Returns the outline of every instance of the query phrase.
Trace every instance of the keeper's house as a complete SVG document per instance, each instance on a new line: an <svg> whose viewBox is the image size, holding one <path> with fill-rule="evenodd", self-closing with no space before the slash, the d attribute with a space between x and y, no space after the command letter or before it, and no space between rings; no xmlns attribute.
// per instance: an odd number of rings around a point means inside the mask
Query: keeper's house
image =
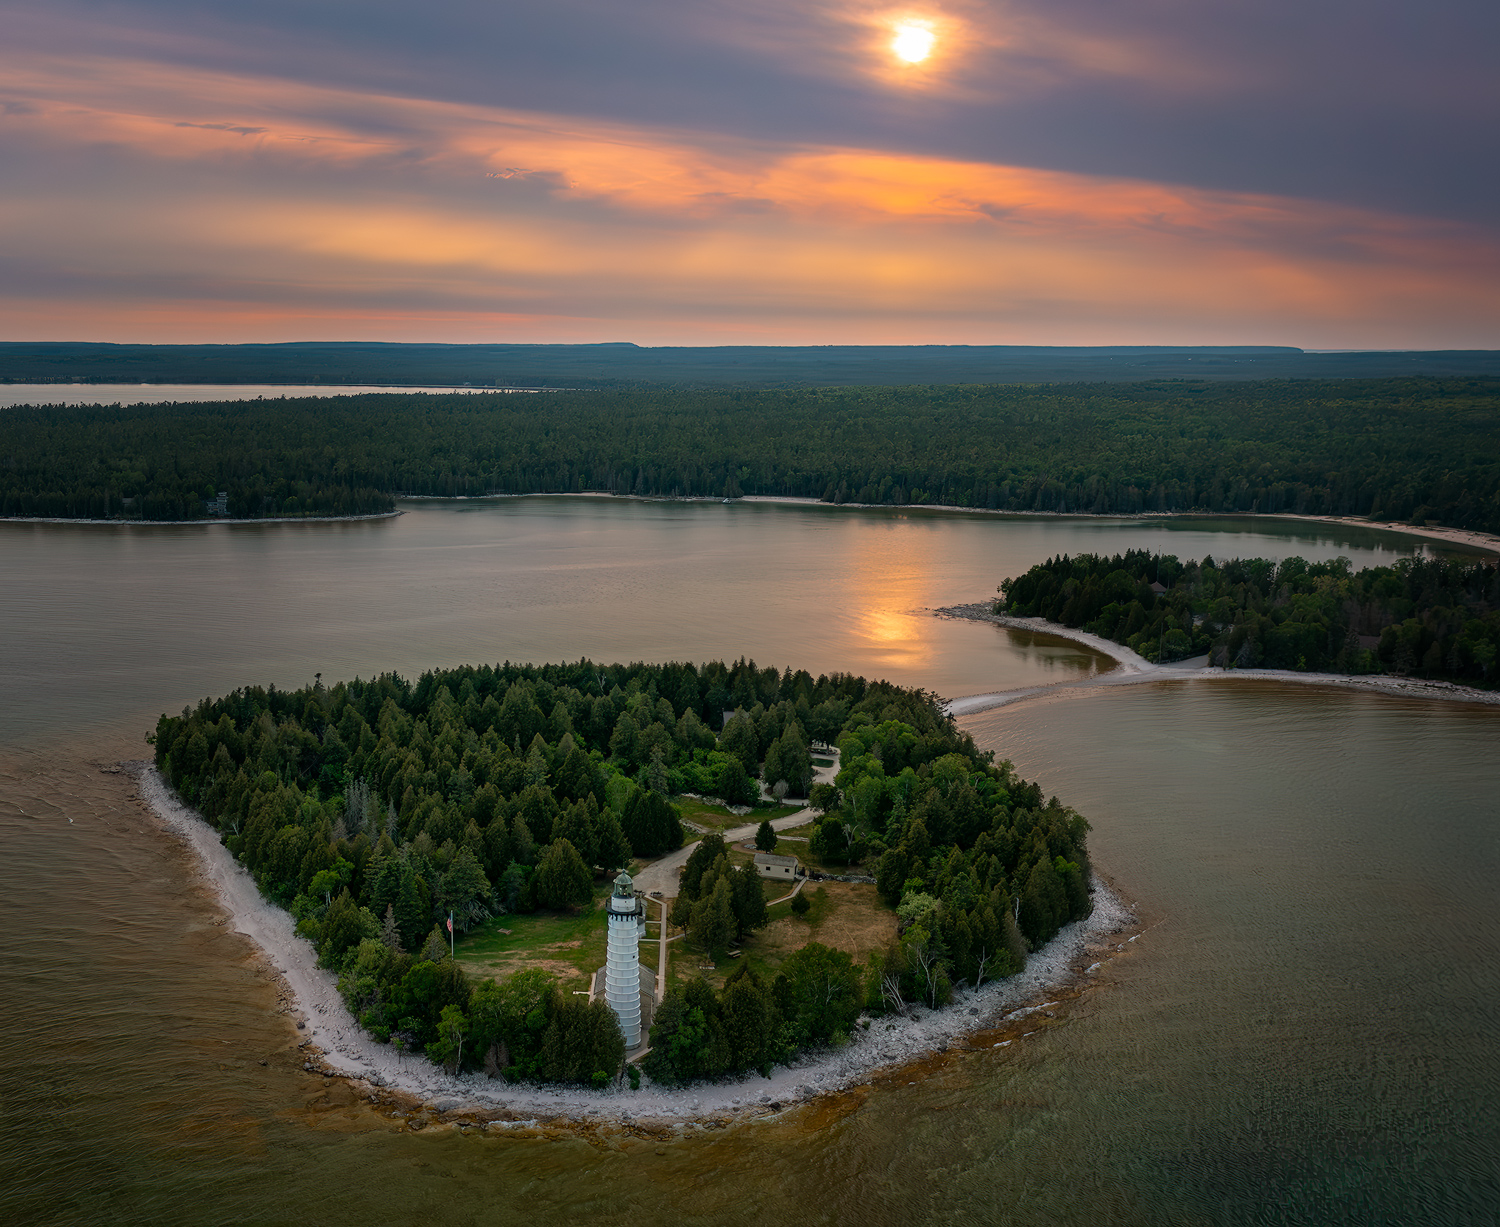
<svg viewBox="0 0 1500 1227"><path fill-rule="evenodd" d="M754 861L757 872L763 877L777 879L793 880L798 876L799 863L796 857L759 852L755 856Z"/></svg>

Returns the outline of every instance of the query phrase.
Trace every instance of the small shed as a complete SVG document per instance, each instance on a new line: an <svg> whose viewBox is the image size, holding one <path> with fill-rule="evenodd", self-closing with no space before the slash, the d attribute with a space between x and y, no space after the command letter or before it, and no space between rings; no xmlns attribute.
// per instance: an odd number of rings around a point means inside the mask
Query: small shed
<svg viewBox="0 0 1500 1227"><path fill-rule="evenodd" d="M1153 581L1149 586L1150 590L1157 596L1165 595L1169 590L1158 581Z"/></svg>
<svg viewBox="0 0 1500 1227"><path fill-rule="evenodd" d="M754 861L757 872L763 877L778 879L794 879L798 873L799 863L796 857L779 855L772 853L758 852L755 856Z"/></svg>

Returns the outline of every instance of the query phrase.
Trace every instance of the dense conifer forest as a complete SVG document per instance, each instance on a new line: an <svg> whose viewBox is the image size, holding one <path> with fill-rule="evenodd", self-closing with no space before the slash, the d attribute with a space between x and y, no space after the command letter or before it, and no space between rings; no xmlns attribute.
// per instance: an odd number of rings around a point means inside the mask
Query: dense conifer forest
<svg viewBox="0 0 1500 1227"><path fill-rule="evenodd" d="M1119 384L830 388L798 391L665 390L457 396L400 395L127 407L20 408L0 411L0 515L184 519L215 515L220 491L228 517L349 514L389 510L400 494L442 496L588 491L669 497L788 496L897 506L946 505L1015 511L1109 513L1180 511L1354 515L1500 531L1500 379L1414 379L1244 382L1160 381Z"/></svg>
<svg viewBox="0 0 1500 1227"><path fill-rule="evenodd" d="M1500 568L1493 564L1417 558L1353 572L1347 559L1311 564L1300 558L1181 562L1175 557L1136 551L1114 556L1083 555L1051 559L1001 583L997 611L1023 617L1038 616L1124 644L1150 660L1171 661L1207 652L1213 665L1339 672L1343 674L1390 673L1493 686L1500 643Z"/></svg>
<svg viewBox="0 0 1500 1227"><path fill-rule="evenodd" d="M1147 378L1369 378L1416 375L1465 376L1500 373L1500 351L1308 352L1284 346L1016 346L1010 345L641 347L627 343L579 344L460 344L353 342L174 345L87 343L0 342L0 382L427 385L508 387L721 386L798 386L1026 383Z"/></svg>
<svg viewBox="0 0 1500 1227"><path fill-rule="evenodd" d="M978 750L928 694L850 676L818 677L736 663L599 666L585 660L570 665L481 667L283 691L250 687L160 720L154 734L156 762L170 782L211 821L268 898L288 908L339 980L352 1012L375 1038L420 1051L451 1069L483 1068L512 1079L605 1083L616 1076L624 1050L612 1012L568 994L540 967L475 984L449 954L446 919L461 933L499 914L593 909L615 870L682 845L685 835L674 794L760 791L752 778L806 788L814 743L837 743L842 765L835 782L811 788L821 815L813 840L828 861L870 865L881 897L898 912L899 938L866 965L813 942L789 957L773 977L740 968L719 993L701 980L674 986L656 1014L648 1073L666 1084L768 1067L809 1045L840 1038L862 1012L943 1004L958 983L978 984L1019 970L1028 951L1089 910L1086 821ZM766 923L765 901L754 868L732 866L721 838L709 834L690 856L674 914L694 947L713 957Z"/></svg>

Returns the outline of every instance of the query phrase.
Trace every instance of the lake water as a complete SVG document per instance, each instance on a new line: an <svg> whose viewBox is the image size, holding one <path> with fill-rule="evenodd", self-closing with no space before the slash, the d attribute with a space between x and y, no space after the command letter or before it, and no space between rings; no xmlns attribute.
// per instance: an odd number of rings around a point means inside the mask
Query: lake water
<svg viewBox="0 0 1500 1227"><path fill-rule="evenodd" d="M488 389L431 386L336 385L213 384L0 384L0 409L22 405L120 405L250 400L259 398L344 396L394 392L442 394L507 391L531 391L535 389Z"/></svg>
<svg viewBox="0 0 1500 1227"><path fill-rule="evenodd" d="M1052 554L1153 547L1186 556L1349 556L1359 565L1395 558L1416 544L1393 534L1262 521L1076 521L792 507L543 499L407 504L403 517L360 523L133 528L0 524L0 948L7 970L0 1054L0 1222L537 1222L620 1213L641 1223L1481 1223L1500 1207L1496 984L1500 713L1490 709L1237 682L1185 682L1066 692L966 720L979 739L1091 818L1095 859L1140 906L1147 931L1093 988L1010 1049L936 1060L931 1069L768 1122L672 1143L521 1139L429 1130L418 1134L303 1072L274 990L193 883L185 855L131 805L127 782L98 768L148 752L140 739L157 714L249 682L282 684L481 660L752 658L763 664L864 672L954 695L1087 676L1100 659L1053 639L927 616L924 608L986 597L1000 579Z"/></svg>

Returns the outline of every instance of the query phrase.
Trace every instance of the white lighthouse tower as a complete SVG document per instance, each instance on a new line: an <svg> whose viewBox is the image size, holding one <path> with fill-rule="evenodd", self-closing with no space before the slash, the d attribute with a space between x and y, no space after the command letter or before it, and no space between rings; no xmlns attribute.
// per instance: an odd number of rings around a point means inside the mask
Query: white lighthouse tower
<svg viewBox="0 0 1500 1227"><path fill-rule="evenodd" d="M623 871L615 880L613 893L608 902L608 938L604 993L606 1002L616 1014L628 1052L637 1048L641 1040L641 1002L639 944L644 926L644 905L635 894L631 877Z"/></svg>

